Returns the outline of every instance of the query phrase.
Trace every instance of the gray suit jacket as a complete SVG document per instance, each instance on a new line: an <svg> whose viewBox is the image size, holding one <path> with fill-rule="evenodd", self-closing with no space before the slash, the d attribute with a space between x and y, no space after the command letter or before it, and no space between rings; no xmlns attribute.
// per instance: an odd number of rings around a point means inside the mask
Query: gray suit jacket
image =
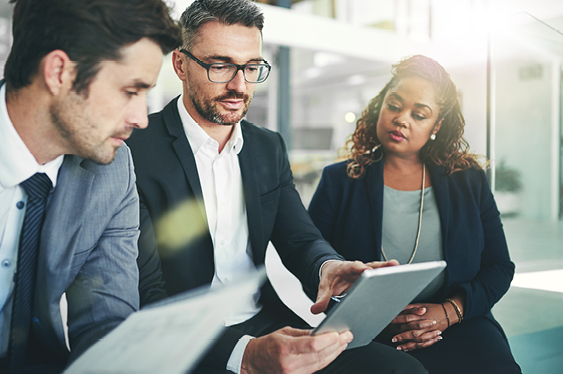
<svg viewBox="0 0 563 374"><path fill-rule="evenodd" d="M138 271L136 262L139 218L139 204L135 184L135 176L129 149L124 145L118 151L114 162L108 165L99 165L72 155L67 155L60 170L56 187L50 199L42 232L35 292L33 330L43 356L50 361L66 365L69 358L69 352L66 346L60 308L61 297L65 291L68 302L68 326L72 360L139 308L138 283Z"/></svg>

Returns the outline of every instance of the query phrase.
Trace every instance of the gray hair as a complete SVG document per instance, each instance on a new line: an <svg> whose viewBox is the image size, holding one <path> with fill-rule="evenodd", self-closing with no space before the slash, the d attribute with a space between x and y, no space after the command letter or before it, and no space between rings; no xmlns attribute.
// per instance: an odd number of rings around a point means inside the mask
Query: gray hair
<svg viewBox="0 0 563 374"><path fill-rule="evenodd" d="M195 0L183 13L180 19L183 31L183 48L189 51L192 49L197 39L198 30L206 23L211 21L218 22L228 25L240 24L249 27L256 27L262 32L264 21L264 16L260 8L252 0Z"/></svg>

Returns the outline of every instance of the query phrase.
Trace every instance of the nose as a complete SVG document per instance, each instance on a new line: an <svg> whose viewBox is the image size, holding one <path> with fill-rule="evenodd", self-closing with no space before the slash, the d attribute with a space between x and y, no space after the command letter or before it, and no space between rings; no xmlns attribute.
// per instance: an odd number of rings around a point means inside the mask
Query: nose
<svg viewBox="0 0 563 374"><path fill-rule="evenodd" d="M146 95L139 95L132 100L130 109L127 117L126 122L133 127L143 129L148 126L148 116L146 99Z"/></svg>
<svg viewBox="0 0 563 374"><path fill-rule="evenodd" d="M404 127L406 127L408 123L408 116L406 112L407 111L402 111L398 113L394 120L394 123L399 126Z"/></svg>
<svg viewBox="0 0 563 374"><path fill-rule="evenodd" d="M240 92L242 92L241 93L246 91L246 82L244 78L244 74L242 70L239 70L231 81L227 83L227 89L231 91Z"/></svg>

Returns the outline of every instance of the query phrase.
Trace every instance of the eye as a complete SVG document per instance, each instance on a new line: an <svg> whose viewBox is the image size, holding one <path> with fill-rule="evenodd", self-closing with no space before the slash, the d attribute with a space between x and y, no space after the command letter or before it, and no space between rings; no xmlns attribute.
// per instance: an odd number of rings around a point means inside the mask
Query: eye
<svg viewBox="0 0 563 374"><path fill-rule="evenodd" d="M225 64L212 64L210 67L211 70L218 73L224 72L229 70L230 68L230 66Z"/></svg>
<svg viewBox="0 0 563 374"><path fill-rule="evenodd" d="M138 95L138 92L136 91L132 91L126 90L125 93L126 96L130 98Z"/></svg>
<svg viewBox="0 0 563 374"><path fill-rule="evenodd" d="M416 120L421 121L426 119L426 117L418 114L413 114L412 117Z"/></svg>
<svg viewBox="0 0 563 374"><path fill-rule="evenodd" d="M393 111L394 112L398 112L400 111L400 107L395 104L391 103L388 103L388 106L389 110Z"/></svg>
<svg viewBox="0 0 563 374"><path fill-rule="evenodd" d="M245 68L246 72L251 73L255 73L258 69L256 65L247 65Z"/></svg>

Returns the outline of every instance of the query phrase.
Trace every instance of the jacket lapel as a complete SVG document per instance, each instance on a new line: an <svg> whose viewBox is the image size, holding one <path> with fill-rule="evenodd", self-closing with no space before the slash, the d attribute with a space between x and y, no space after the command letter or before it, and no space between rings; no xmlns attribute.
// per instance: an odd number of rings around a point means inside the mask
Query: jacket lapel
<svg viewBox="0 0 563 374"><path fill-rule="evenodd" d="M80 248L80 243L74 242L79 239L79 234L85 218L84 213L89 202L84 197L89 196L95 176L94 174L81 166L82 159L75 156L67 155L60 169L56 187L49 203L42 232L38 269L44 269L57 272L58 276L54 277L48 276L40 279L68 279L59 273L68 271L71 267L74 253L76 248ZM64 291L68 285L56 285L62 286Z"/></svg>
<svg viewBox="0 0 563 374"><path fill-rule="evenodd" d="M253 143L252 137L245 125L246 121L241 121L241 128L244 141L242 149L238 156L242 176L246 208L250 242L253 254L253 259L255 264L260 264L264 263L265 255L265 251L261 250L263 239L262 210L261 212L260 196L254 162L255 162L251 147Z"/></svg>
<svg viewBox="0 0 563 374"><path fill-rule="evenodd" d="M375 241L375 248L370 249L368 250L375 251L376 255L375 258L382 260L380 250L382 243L382 227L383 205L383 191L384 187L383 174L383 160L371 164L367 167L364 179L365 187L368 193L369 204L372 212L372 219Z"/></svg>
<svg viewBox="0 0 563 374"><path fill-rule="evenodd" d="M450 195L448 182L444 172L443 167L435 165L427 165L430 175L438 208L441 225L444 253L446 256L448 228L450 205Z"/></svg>
<svg viewBox="0 0 563 374"><path fill-rule="evenodd" d="M194 155L184 131L180 117L177 108L179 96L168 104L163 111L163 116L166 127L170 135L177 139L173 141L172 146L182 166L185 176L197 202L202 215L207 224L207 218L202 191Z"/></svg>

